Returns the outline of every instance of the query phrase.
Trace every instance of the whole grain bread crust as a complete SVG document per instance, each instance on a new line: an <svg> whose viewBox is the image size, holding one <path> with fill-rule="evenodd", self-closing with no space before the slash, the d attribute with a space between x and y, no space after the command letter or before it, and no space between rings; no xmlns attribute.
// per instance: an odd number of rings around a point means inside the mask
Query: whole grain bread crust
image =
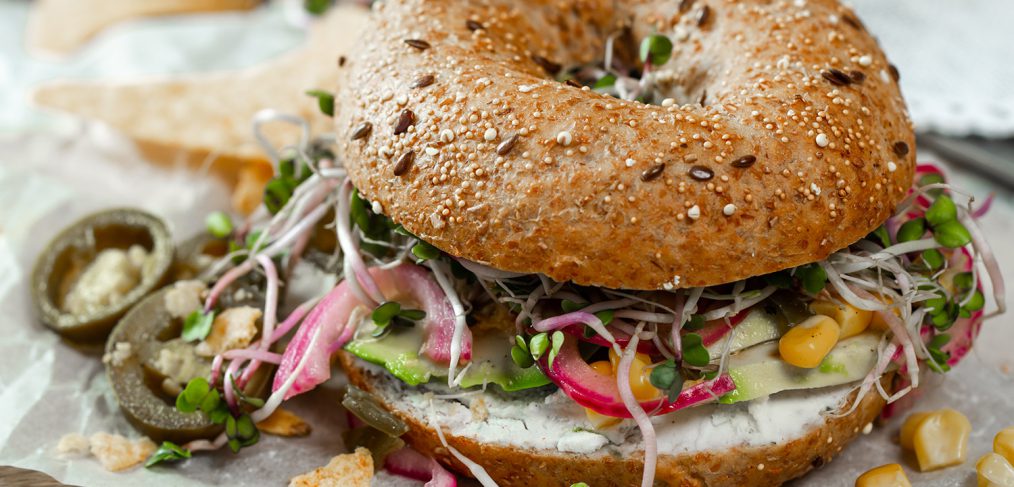
<svg viewBox="0 0 1014 487"><path fill-rule="evenodd" d="M876 419L884 405L884 400L877 394L868 394L853 414L840 417L828 417L824 423L809 430L805 435L788 442L762 447L745 447L678 455L659 454L655 485L672 487L737 486L746 487L780 485L828 462L856 437L865 426ZM518 449L505 445L482 443L445 429L444 434L449 444L469 458L478 462L500 486L557 487L579 482L594 486L602 485L631 486L640 485L643 466L643 454L625 458L606 454L586 455ZM378 397L387 409L407 423L411 429L403 438L413 447L427 455L431 455L460 474L470 476L468 469L451 455L441 442L434 429L421 418L413 416ZM376 376L360 366L362 362L346 352L340 352L337 356L351 383L368 392L375 392L377 380L396 380L386 376ZM882 380L889 384L892 376L885 376Z"/></svg>
<svg viewBox="0 0 1014 487"><path fill-rule="evenodd" d="M448 253L509 271L541 272L557 280L612 288L663 289L714 285L817 261L867 235L890 216L911 185L915 163L914 134L892 65L852 11L833 0L788 1L648 0L621 2L610 0L408 0L377 3L364 36L341 73L336 120L337 149L359 191L405 228ZM675 103L662 106L623 100L557 81L550 72L603 58L605 39L616 32L617 57L654 32L666 33L675 44L672 59L654 72L659 86Z"/></svg>

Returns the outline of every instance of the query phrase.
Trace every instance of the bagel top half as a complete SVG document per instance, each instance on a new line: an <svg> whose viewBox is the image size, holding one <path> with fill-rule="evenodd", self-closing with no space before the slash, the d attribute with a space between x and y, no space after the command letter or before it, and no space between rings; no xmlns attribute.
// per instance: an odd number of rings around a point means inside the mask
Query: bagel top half
<svg viewBox="0 0 1014 487"><path fill-rule="evenodd" d="M817 261L867 235L889 217L910 187L915 167L913 129L897 84L897 72L853 13L833 0L760 1L464 0L394 0L376 4L364 37L343 67L336 124L338 152L358 189L398 224L448 253L505 270L544 274L556 280L611 288L662 289L715 285ZM622 100L556 81L547 70L601 60L607 36L628 25L636 41L656 32L670 36L675 46L672 58L658 73L660 91L675 101L661 106Z"/></svg>

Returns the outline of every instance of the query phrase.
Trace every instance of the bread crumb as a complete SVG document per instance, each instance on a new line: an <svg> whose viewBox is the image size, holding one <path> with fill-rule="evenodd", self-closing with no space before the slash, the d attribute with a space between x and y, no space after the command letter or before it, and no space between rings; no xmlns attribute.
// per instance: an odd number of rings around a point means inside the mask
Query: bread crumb
<svg viewBox="0 0 1014 487"><path fill-rule="evenodd" d="M107 471L116 472L122 471L143 463L156 449L156 445L149 439L145 437L137 440L132 440L119 435L111 435L107 433L95 433L89 438L91 454L95 456Z"/></svg>
<svg viewBox="0 0 1014 487"><path fill-rule="evenodd" d="M272 435L286 437L305 436L310 434L311 430L311 426L299 416L283 408L278 408L267 418L257 424L258 429L262 432Z"/></svg>
<svg viewBox="0 0 1014 487"><path fill-rule="evenodd" d="M469 408L472 414L473 420L479 422L485 422L489 417L489 412L485 401L482 396L476 396L471 400Z"/></svg>
<svg viewBox="0 0 1014 487"><path fill-rule="evenodd" d="M373 461L370 452L364 448L357 448L354 453L340 455L333 457L327 465L293 478L290 480L289 487L369 487L374 473Z"/></svg>
<svg viewBox="0 0 1014 487"><path fill-rule="evenodd" d="M202 281L194 280L177 281L164 295L165 308L172 317L181 319L185 318L192 313L202 308L202 297L207 291L207 287Z"/></svg>
<svg viewBox="0 0 1014 487"><path fill-rule="evenodd" d="M90 444L88 439L84 436L78 433L70 433L61 437L57 446L57 452L61 457L82 456L88 455Z"/></svg>
<svg viewBox="0 0 1014 487"><path fill-rule="evenodd" d="M245 348L249 346L257 332L257 320L261 318L262 312L258 309L248 306L243 306L228 309L216 316L208 337L202 342L197 345L197 354L204 356L213 356L229 350Z"/></svg>

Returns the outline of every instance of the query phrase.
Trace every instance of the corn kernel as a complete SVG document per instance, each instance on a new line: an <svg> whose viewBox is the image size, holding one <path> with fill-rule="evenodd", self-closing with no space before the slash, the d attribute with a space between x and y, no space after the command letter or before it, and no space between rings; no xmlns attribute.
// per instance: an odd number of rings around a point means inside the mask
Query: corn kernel
<svg viewBox="0 0 1014 487"><path fill-rule="evenodd" d="M890 330L890 327L884 319L880 315L878 312L872 312L872 316L869 328L879 331L885 331ZM885 304L892 305L894 302L892 298L888 296L874 296L879 300ZM897 308L890 308L888 311L892 312L896 316L901 317L901 311Z"/></svg>
<svg viewBox="0 0 1014 487"><path fill-rule="evenodd" d="M855 482L855 487L912 487L900 464L887 464L870 470L861 475Z"/></svg>
<svg viewBox="0 0 1014 487"><path fill-rule="evenodd" d="M648 368L652 362L648 355L641 353L636 353L631 365L629 381L632 392L636 399L640 401L646 401L659 398L661 391L650 384L650 369ZM619 363L620 357L611 348L609 355L614 376Z"/></svg>
<svg viewBox="0 0 1014 487"><path fill-rule="evenodd" d="M978 482L978 487L1014 487L1014 467L1002 456L996 453L988 453L979 460L976 466Z"/></svg>
<svg viewBox="0 0 1014 487"><path fill-rule="evenodd" d="M921 422L930 416L931 416L932 412L916 412L909 415L906 419L901 428L899 442L903 449L914 450L914 438L915 432Z"/></svg>
<svg viewBox="0 0 1014 487"><path fill-rule="evenodd" d="M840 334L839 324L831 318L824 315L816 315L809 318L790 329L779 341L779 351L782 359L792 365L803 368L816 368L836 344Z"/></svg>
<svg viewBox="0 0 1014 487"><path fill-rule="evenodd" d="M924 472L952 466L963 463L967 457L968 440L971 429L971 425L967 418L959 412L951 409L944 409L931 414L916 426L913 439L914 447L920 470Z"/></svg>
<svg viewBox="0 0 1014 487"><path fill-rule="evenodd" d="M1010 463L1014 466L1014 427L1008 427L998 433L994 439L993 446L993 451L1002 456Z"/></svg>
<svg viewBox="0 0 1014 487"><path fill-rule="evenodd" d="M613 365L609 361L602 360L589 364L589 365L594 371L602 375L609 376L613 376Z"/></svg>
<svg viewBox="0 0 1014 487"><path fill-rule="evenodd" d="M619 418L613 417L600 414L591 409L585 408L586 415L589 422L595 429L605 429L620 423L623 419Z"/></svg>
<svg viewBox="0 0 1014 487"><path fill-rule="evenodd" d="M816 314L828 316L835 320L839 325L841 330L839 339L843 339L860 334L868 328L873 318L873 312L868 310L861 310L847 303L838 304L829 300L817 300L810 303L810 310Z"/></svg>

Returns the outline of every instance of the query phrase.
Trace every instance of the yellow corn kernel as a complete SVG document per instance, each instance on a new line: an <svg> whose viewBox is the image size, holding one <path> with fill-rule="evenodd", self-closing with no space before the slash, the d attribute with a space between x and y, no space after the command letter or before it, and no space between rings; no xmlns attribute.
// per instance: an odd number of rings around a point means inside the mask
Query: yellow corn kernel
<svg viewBox="0 0 1014 487"><path fill-rule="evenodd" d="M1014 467L1002 456L996 453L988 453L978 461L976 467L978 482L978 487L1014 487Z"/></svg>
<svg viewBox="0 0 1014 487"><path fill-rule="evenodd" d="M868 328L873 318L873 312L868 310L861 310L847 303L838 304L829 300L815 300L809 305L810 310L816 314L828 316L835 320L839 325L841 330L839 339L843 339L860 334Z"/></svg>
<svg viewBox="0 0 1014 487"><path fill-rule="evenodd" d="M879 312L871 312L872 316L869 328L879 331L888 331L890 328L886 321L880 316ZM877 299L886 304L891 305L895 303L890 296L874 295ZM892 308L888 310L896 316L901 317L901 311L897 308Z"/></svg>
<svg viewBox="0 0 1014 487"><path fill-rule="evenodd" d="M963 463L967 459L968 440L971 429L971 425L967 418L961 413L952 409L943 409L933 413L918 424L913 437L913 443L920 470L924 472L952 466Z"/></svg>
<svg viewBox="0 0 1014 487"><path fill-rule="evenodd" d="M585 408L586 415L589 422L595 429L605 429L620 423L623 419L614 417L602 415L590 409Z"/></svg>
<svg viewBox="0 0 1014 487"><path fill-rule="evenodd" d="M840 333L840 329L837 322L825 315L815 315L791 328L779 341L779 352L783 360L792 365L803 368L816 368L837 343Z"/></svg>
<svg viewBox="0 0 1014 487"><path fill-rule="evenodd" d="M858 477L855 483L855 487L912 487L902 467L898 464L887 464L870 470Z"/></svg>
<svg viewBox="0 0 1014 487"><path fill-rule="evenodd" d="M899 442L903 449L914 450L914 438L915 432L921 422L933 414L930 412L916 412L909 415L905 420L901 428Z"/></svg>
<svg viewBox="0 0 1014 487"><path fill-rule="evenodd" d="M993 444L993 451L1002 456L1010 463L1014 466L1014 427L1009 427L1003 430L1002 430L995 436Z"/></svg>
<svg viewBox="0 0 1014 487"><path fill-rule="evenodd" d="M648 368L652 362L648 355L641 353L636 353L632 362L629 379L631 389L636 399L640 401L646 401L659 398L660 391L650 384L650 369ZM619 363L620 357L610 348L610 362L614 375Z"/></svg>
<svg viewBox="0 0 1014 487"><path fill-rule="evenodd" d="M601 360L590 364L589 365L594 371L602 375L609 376L613 376L613 366L609 361Z"/></svg>

